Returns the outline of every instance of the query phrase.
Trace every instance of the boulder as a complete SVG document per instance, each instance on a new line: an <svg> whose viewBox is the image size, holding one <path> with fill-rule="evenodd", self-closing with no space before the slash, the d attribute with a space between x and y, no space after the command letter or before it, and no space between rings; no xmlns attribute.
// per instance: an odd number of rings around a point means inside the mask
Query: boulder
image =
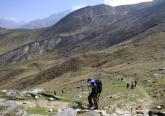
<svg viewBox="0 0 165 116"><path fill-rule="evenodd" d="M45 92L43 89L34 89L26 92L29 94L36 95L38 94L41 94Z"/></svg>
<svg viewBox="0 0 165 116"><path fill-rule="evenodd" d="M21 110L17 112L16 115L17 116L27 116L27 112L26 112L22 110Z"/></svg>
<svg viewBox="0 0 165 116"><path fill-rule="evenodd" d="M56 116L76 116L77 112L77 111L71 108L67 108L68 109L64 109L62 112L58 112Z"/></svg>
<svg viewBox="0 0 165 116"><path fill-rule="evenodd" d="M160 106L155 107L159 110L163 108Z"/></svg>
<svg viewBox="0 0 165 116"><path fill-rule="evenodd" d="M39 98L36 94L35 99L39 99Z"/></svg>
<svg viewBox="0 0 165 116"><path fill-rule="evenodd" d="M53 112L53 110L51 109L49 109L49 112Z"/></svg>
<svg viewBox="0 0 165 116"><path fill-rule="evenodd" d="M49 100L52 101L55 99L51 97L50 96Z"/></svg>
<svg viewBox="0 0 165 116"><path fill-rule="evenodd" d="M13 90L2 90L1 92L5 94L7 96L13 96L17 94L15 93L18 93Z"/></svg>

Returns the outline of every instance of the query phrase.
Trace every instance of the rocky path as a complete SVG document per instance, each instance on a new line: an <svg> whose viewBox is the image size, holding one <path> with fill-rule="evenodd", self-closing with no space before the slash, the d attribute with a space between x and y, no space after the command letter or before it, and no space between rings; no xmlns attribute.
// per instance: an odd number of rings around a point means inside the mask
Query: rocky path
<svg viewBox="0 0 165 116"><path fill-rule="evenodd" d="M139 103L141 103L141 109L136 111L138 112L142 112L144 116L148 116L148 113L150 109L151 103L152 105L152 100L150 96L149 96L147 92L144 91L141 87L137 87L142 94L143 92L144 98L145 99L141 99L140 98Z"/></svg>

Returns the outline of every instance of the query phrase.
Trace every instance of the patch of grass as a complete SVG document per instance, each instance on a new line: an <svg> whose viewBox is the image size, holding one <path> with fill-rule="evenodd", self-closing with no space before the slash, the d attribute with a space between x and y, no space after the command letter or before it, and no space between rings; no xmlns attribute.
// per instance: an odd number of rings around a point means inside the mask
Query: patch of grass
<svg viewBox="0 0 165 116"><path fill-rule="evenodd" d="M58 110L53 110L53 112L49 112L47 109L37 106L39 107L29 107L26 111L29 115L34 114L47 115L51 116L55 114L57 111Z"/></svg>

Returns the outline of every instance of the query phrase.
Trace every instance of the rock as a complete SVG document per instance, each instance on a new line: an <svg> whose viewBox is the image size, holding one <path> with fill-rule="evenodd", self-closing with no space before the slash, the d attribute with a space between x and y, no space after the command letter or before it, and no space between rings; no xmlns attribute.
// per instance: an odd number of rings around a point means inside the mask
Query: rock
<svg viewBox="0 0 165 116"><path fill-rule="evenodd" d="M60 109L58 109L58 112L62 112L62 110Z"/></svg>
<svg viewBox="0 0 165 116"><path fill-rule="evenodd" d="M42 93L41 95L46 97L53 98L55 100L63 99L63 97L53 95L46 93Z"/></svg>
<svg viewBox="0 0 165 116"><path fill-rule="evenodd" d="M77 97L81 98L83 96L80 95Z"/></svg>
<svg viewBox="0 0 165 116"><path fill-rule="evenodd" d="M137 94L130 93L132 94L127 94L127 96L134 97L138 96L137 95Z"/></svg>
<svg viewBox="0 0 165 116"><path fill-rule="evenodd" d="M113 98L112 96L106 96L105 99L107 100Z"/></svg>
<svg viewBox="0 0 165 116"><path fill-rule="evenodd" d="M3 90L0 92L5 93L7 92L7 90Z"/></svg>
<svg viewBox="0 0 165 116"><path fill-rule="evenodd" d="M49 100L52 101L55 99L51 97L50 96Z"/></svg>
<svg viewBox="0 0 165 116"><path fill-rule="evenodd" d="M109 116L120 116L118 114L114 113L113 113Z"/></svg>
<svg viewBox="0 0 165 116"><path fill-rule="evenodd" d="M35 90L27 91L28 94L38 95L36 94L41 94L45 92L43 89L33 89Z"/></svg>
<svg viewBox="0 0 165 116"><path fill-rule="evenodd" d="M138 111L137 109L136 114L142 114L143 115L144 114L143 111L139 110Z"/></svg>
<svg viewBox="0 0 165 116"><path fill-rule="evenodd" d="M0 106L8 107L7 108L8 110L12 110L12 111L17 109L17 107L16 103L9 101L4 100L0 100Z"/></svg>
<svg viewBox="0 0 165 116"><path fill-rule="evenodd" d="M58 112L56 116L76 116L77 112L77 111L71 108L68 108L63 111L61 112Z"/></svg>
<svg viewBox="0 0 165 116"><path fill-rule="evenodd" d="M119 116L123 115L121 116L132 116L131 112L122 110L123 109L116 108L115 109L114 113L118 114Z"/></svg>
<svg viewBox="0 0 165 116"><path fill-rule="evenodd" d="M107 106L103 108L106 109L106 110L110 108L110 106Z"/></svg>
<svg viewBox="0 0 165 116"><path fill-rule="evenodd" d="M153 75L158 77L162 75L160 74L157 73L153 74Z"/></svg>
<svg viewBox="0 0 165 116"><path fill-rule="evenodd" d="M49 112L53 112L53 110L51 109L49 109Z"/></svg>
<svg viewBox="0 0 165 116"><path fill-rule="evenodd" d="M7 96L12 96L16 95L16 92L13 90L2 90L1 92L5 94Z"/></svg>
<svg viewBox="0 0 165 116"><path fill-rule="evenodd" d="M35 99L39 99L39 98L36 94Z"/></svg>
<svg viewBox="0 0 165 116"><path fill-rule="evenodd" d="M92 112L87 112L87 113L83 115L85 116L101 116L101 114L100 113L95 111L90 111ZM105 116L104 114L103 116Z"/></svg>
<svg viewBox="0 0 165 116"><path fill-rule="evenodd" d="M16 115L17 116L27 116L27 112L21 110L17 112Z"/></svg>
<svg viewBox="0 0 165 116"><path fill-rule="evenodd" d="M160 106L155 107L159 110L163 108Z"/></svg>
<svg viewBox="0 0 165 116"><path fill-rule="evenodd" d="M49 115L45 115L37 114L31 114L29 115L31 116L47 116ZM26 115L26 116L30 116L28 115Z"/></svg>
<svg viewBox="0 0 165 116"><path fill-rule="evenodd" d="M101 110L101 116L107 116L107 114L105 110Z"/></svg>

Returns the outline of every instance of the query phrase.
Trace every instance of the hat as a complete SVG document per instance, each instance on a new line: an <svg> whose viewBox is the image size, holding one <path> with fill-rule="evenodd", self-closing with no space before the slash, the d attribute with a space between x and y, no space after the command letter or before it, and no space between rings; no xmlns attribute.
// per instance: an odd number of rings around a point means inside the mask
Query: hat
<svg viewBox="0 0 165 116"><path fill-rule="evenodd" d="M87 82L90 83L90 81L93 79L88 79Z"/></svg>

